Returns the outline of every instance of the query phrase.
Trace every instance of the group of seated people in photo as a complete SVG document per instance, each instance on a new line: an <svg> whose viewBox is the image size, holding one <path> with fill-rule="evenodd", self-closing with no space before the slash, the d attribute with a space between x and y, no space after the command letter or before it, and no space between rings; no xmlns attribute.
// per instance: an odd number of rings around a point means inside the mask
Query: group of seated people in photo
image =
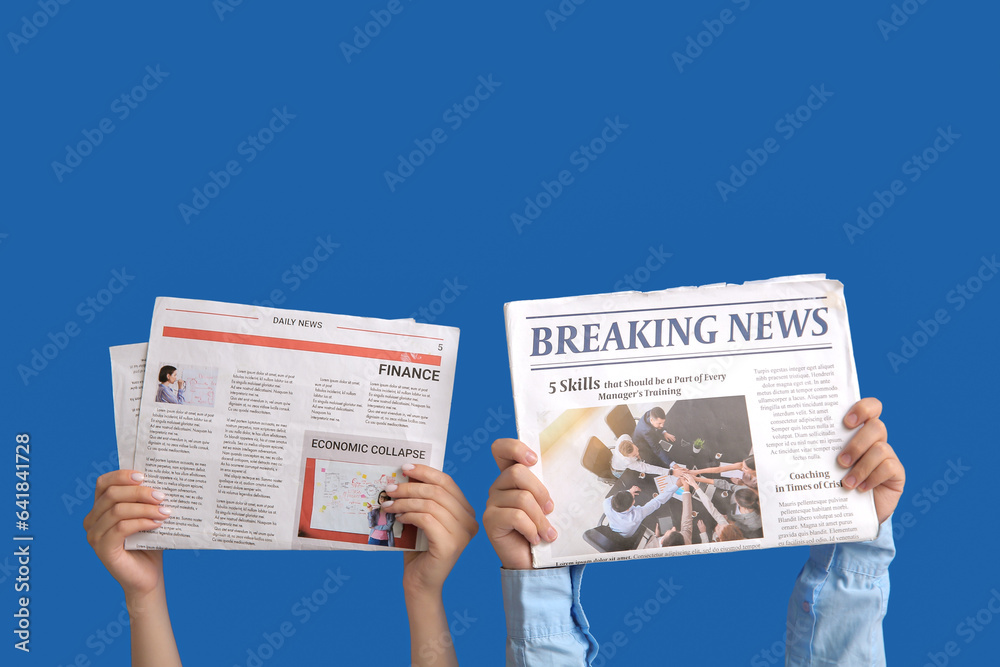
<svg viewBox="0 0 1000 667"><path fill-rule="evenodd" d="M664 430L665 414L661 408L655 407L638 420L634 435L622 434L611 449L611 467L613 475L619 478L629 469L641 475L669 476L664 486L647 502L638 505L635 497L642 491L637 485L604 499L603 508L609 526L624 538L633 536L646 519L668 502L680 488L681 524L662 534L657 520L653 536L646 541L645 548L687 545L692 543L693 518L692 492L717 524L710 536L704 520L698 519L699 537L701 543L757 538L763 535L754 458L752 453L742 462L697 470L689 470L672 461L660 442L674 442L675 437ZM702 484L715 487L715 494L721 494L723 511L709 497ZM726 477L705 477L723 473L736 473Z"/></svg>

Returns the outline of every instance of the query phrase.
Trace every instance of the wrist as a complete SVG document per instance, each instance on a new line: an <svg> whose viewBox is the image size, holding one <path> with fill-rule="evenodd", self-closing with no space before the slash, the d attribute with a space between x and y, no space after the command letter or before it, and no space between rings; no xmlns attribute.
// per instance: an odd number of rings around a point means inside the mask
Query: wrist
<svg viewBox="0 0 1000 667"><path fill-rule="evenodd" d="M532 570L531 558L530 553L526 558L518 557L501 558L501 565L504 570Z"/></svg>
<svg viewBox="0 0 1000 667"><path fill-rule="evenodd" d="M404 581L404 597L407 607L416 610L427 610L437 606L443 605L442 598L442 586L438 586L408 582Z"/></svg>
<svg viewBox="0 0 1000 667"><path fill-rule="evenodd" d="M139 591L135 590L125 590L125 601L127 610L131 619L134 620L162 614L167 608L165 589L162 581L152 589Z"/></svg>

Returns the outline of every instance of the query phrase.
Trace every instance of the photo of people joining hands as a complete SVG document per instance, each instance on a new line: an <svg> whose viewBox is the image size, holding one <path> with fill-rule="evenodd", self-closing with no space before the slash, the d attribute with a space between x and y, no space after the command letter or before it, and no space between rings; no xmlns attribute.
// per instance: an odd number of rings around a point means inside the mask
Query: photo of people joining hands
<svg viewBox="0 0 1000 667"><path fill-rule="evenodd" d="M624 404L568 410L550 420L541 433L540 442L545 470L559 470L559 475L546 479L555 495L580 511L558 517L565 537L552 547L552 556L619 552L654 548L705 544L719 540L724 531L726 539L751 539L763 536L760 508L746 401L743 395L659 402L655 404Z"/></svg>

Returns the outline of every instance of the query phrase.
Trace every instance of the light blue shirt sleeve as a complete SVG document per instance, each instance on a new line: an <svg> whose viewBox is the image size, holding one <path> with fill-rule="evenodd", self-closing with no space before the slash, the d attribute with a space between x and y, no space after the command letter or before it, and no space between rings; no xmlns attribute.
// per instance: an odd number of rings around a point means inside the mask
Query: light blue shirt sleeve
<svg viewBox="0 0 1000 667"><path fill-rule="evenodd" d="M890 517L881 525L875 541L812 546L810 550L810 557L797 579L788 607L786 643L786 666L881 666L886 664L882 630L882 622L887 610L890 589L888 567L895 553Z"/></svg>
<svg viewBox="0 0 1000 667"><path fill-rule="evenodd" d="M895 554L890 516L880 527L878 535L874 541L812 546L809 560L799 575L788 605L786 648L786 666L886 665L881 622L886 613L889 595L888 567ZM508 665L518 667L542 664L563 667L590 666L598 654L598 647L579 600L584 565L568 567L534 570L502 570L503 594L508 633L506 653Z"/></svg>
<svg viewBox="0 0 1000 667"><path fill-rule="evenodd" d="M186 404L185 390L183 388L176 392L173 388L159 383L155 398L155 401L176 404Z"/></svg>
<svg viewBox="0 0 1000 667"><path fill-rule="evenodd" d="M659 494L644 505L639 508L639 523L658 509L670 499L678 487L672 482L666 486L663 492Z"/></svg>
<svg viewBox="0 0 1000 667"><path fill-rule="evenodd" d="M589 629L589 625L580 602L580 591L584 565L575 566L530 570L501 570L504 606L508 631L506 651L507 665L520 666L544 665L555 667L591 666L598 653L598 644Z"/></svg>

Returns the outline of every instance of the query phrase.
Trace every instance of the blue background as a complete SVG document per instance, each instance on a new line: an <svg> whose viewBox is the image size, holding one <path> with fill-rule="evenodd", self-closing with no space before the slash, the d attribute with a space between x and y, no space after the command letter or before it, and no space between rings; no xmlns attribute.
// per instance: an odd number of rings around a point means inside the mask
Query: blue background
<svg viewBox="0 0 1000 667"><path fill-rule="evenodd" d="M862 393L883 399L890 438L907 468L908 482L897 516L908 510L915 522L899 536L885 636L891 664L922 664L954 640L961 651L950 664L985 664L1000 646L1000 618L965 639L955 628L1000 589L989 489L995 488L996 312L1000 281L989 281L961 308L947 296L999 251L994 196L997 153L995 4L928 2L886 36L877 25L894 13L890 2L795 3L585 3L553 28L544 12L558 8L555 0L529 6L408 1L349 63L341 48L386 2L241 4L221 13L209 0L175 6L70 2L35 31L22 24L41 10L36 2L16 0L1 11L5 136L0 261L3 285L3 456L0 533L13 535L13 436L27 431L32 437L32 654L13 650L12 540L0 555L5 664L65 665L81 653L96 666L126 663L127 637L105 643L96 633L114 631L123 596L86 543L81 522L92 501L68 502L115 449L107 346L147 340L154 297L162 295L251 303L282 289L285 307L395 319L435 307L434 321L462 329L449 441L456 479L480 513L496 471L487 446L457 456L455 445L485 426L490 410L513 414L501 307L504 301L613 291L628 274L644 290L822 271L846 284ZM266 664L405 662L408 644L397 554L183 552L166 555L168 591L180 651L190 664L239 665L285 620L297 631ZM628 641L607 664L663 659L772 665L783 637L786 600L806 550L784 549L589 567L583 599L599 641L623 630ZM455 639L460 659L471 664L501 664L504 635L497 559L480 532L453 571L445 592L449 611L477 619ZM393 192L383 175L437 127L448 136ZM320 585L331 566L351 578L306 624L291 608ZM510 219L566 168L575 179L531 224L517 229ZM637 632L626 616L651 596L661 576L683 586L675 598ZM772 136L780 147L725 201L716 186ZM187 223L179 210L231 159L243 169ZM237 147L269 122L276 107L296 116L250 163ZM910 360L894 369L888 359L940 308L950 317ZM582 173L570 155L599 135L607 117L628 126ZM915 183L901 170L949 127L960 136ZM844 229L898 178L907 188L863 233L850 236ZM442 117L490 75L501 85L455 130ZM71 172L57 175L54 165L107 117L115 126ZM81 330L36 376L17 371L71 321ZM143 81L147 66L169 74L122 120L111 103ZM834 93L787 139L774 124L807 102L812 85ZM316 249L318 236L341 245L306 281L282 281ZM114 269L135 276L99 313L79 307L106 288ZM700 51L688 45L728 8L735 18ZM447 280L466 288L441 312L436 305ZM644 271L652 247L672 255L658 270ZM971 467L954 485L943 480L950 461ZM697 54L679 71L673 52ZM512 417L495 436L514 436Z"/></svg>

